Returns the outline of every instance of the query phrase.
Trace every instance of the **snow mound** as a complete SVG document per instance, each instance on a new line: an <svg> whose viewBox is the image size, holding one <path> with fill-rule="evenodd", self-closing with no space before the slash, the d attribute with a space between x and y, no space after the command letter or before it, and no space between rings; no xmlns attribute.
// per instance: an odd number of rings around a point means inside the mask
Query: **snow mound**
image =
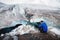
<svg viewBox="0 0 60 40"><path fill-rule="evenodd" d="M35 29L34 26L28 25L24 25L20 26L17 28L13 30L8 34L13 35L19 34L22 35L28 33L38 33L39 32L38 29Z"/></svg>

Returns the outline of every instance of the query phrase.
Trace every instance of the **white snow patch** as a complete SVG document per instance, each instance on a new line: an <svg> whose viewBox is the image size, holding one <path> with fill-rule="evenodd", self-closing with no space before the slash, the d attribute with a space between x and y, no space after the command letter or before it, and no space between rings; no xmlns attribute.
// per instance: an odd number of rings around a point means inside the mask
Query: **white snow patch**
<svg viewBox="0 0 60 40"><path fill-rule="evenodd" d="M35 33L40 32L38 30L34 28L34 26L27 25L24 25L20 26L9 33L10 35L14 35L18 34L22 35L28 33Z"/></svg>
<svg viewBox="0 0 60 40"><path fill-rule="evenodd" d="M60 35L60 29L59 29L52 27L51 28L49 31L53 32L58 35Z"/></svg>

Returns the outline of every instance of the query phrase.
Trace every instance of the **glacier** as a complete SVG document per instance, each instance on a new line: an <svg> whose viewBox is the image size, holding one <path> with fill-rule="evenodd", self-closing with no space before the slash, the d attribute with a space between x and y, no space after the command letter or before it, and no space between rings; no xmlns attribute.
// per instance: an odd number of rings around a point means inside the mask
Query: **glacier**
<svg viewBox="0 0 60 40"><path fill-rule="evenodd" d="M60 31L59 30L60 30L60 26L58 27L58 25L60 25L60 12L59 11L60 11L60 9L55 7L44 6L44 5L31 5L31 4L14 4L14 5L8 5L8 4L4 4L2 3L0 4L0 30L1 28L5 28L5 27L11 27L11 26L14 26L14 25L22 23L21 24L24 24L21 26L18 27L19 27L13 30L10 32L11 35L13 33L17 34L17 32L22 35L22 34L25 34L25 33L31 33L32 30L34 31L32 33L34 32L40 32L32 26L32 27L30 25L26 25L27 23L25 22L29 20L27 18L25 13L25 10L28 14L33 14L33 16L31 17L30 22L37 22L38 21L39 22L40 20L44 20L47 24L49 28L49 30L57 34L60 35ZM23 29L25 29L24 31ZM27 20L25 21L25 20ZM28 28L30 28L28 29ZM25 31L25 30L27 30ZM42 7L43 7L43 8ZM17 30L17 31L16 30ZM36 30L37 30L37 31ZM55 30L55 31L54 31Z"/></svg>

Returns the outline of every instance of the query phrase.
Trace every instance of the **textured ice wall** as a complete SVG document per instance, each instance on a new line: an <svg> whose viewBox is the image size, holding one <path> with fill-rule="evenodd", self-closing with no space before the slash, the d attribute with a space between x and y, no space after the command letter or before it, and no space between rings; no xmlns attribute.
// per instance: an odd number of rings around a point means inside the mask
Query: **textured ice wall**
<svg viewBox="0 0 60 40"><path fill-rule="evenodd" d="M26 19L24 15L24 11L23 8L19 9L21 8L17 5L18 6L12 5L7 5L3 4L5 5L1 4L4 6L1 8L0 9L0 27L2 27L9 26L12 22L18 20L16 21L24 19L25 21Z"/></svg>
<svg viewBox="0 0 60 40"><path fill-rule="evenodd" d="M59 19L60 20L59 10L46 10L44 9L44 10L43 9L33 9L34 8L34 6L29 7L28 5L25 7L22 8L20 6L17 5L7 5L5 6L5 3L4 6L0 9L0 27L4 27L10 25L12 23L13 26L15 24L19 22L19 20L23 20L24 19L24 20L27 20L24 13L25 13L23 8L28 8L29 10L27 10L28 13L35 15L31 18L32 19L32 22L37 22L39 20L40 21L42 18L47 24L49 28L50 25L51 27L55 26L57 24L60 23ZM18 31L16 33L20 33L20 34L29 33L30 31L34 30L34 32L36 32L36 29L30 26L29 28L31 28L31 30L28 29L28 26L27 27L25 26L25 27L22 26L20 27L21 29L18 28ZM60 33L52 30L53 32L55 32L55 33ZM22 29L26 29L27 31L24 30ZM55 9L53 8L53 9ZM41 18L41 17L43 17ZM28 6L28 7L27 6ZM32 8L31 8L32 7ZM21 9L20 8L21 8ZM18 21L18 22L17 21ZM27 28L27 29L26 29ZM53 29L53 28L52 28ZM54 29L55 30L55 29ZM14 33L15 33L15 32Z"/></svg>

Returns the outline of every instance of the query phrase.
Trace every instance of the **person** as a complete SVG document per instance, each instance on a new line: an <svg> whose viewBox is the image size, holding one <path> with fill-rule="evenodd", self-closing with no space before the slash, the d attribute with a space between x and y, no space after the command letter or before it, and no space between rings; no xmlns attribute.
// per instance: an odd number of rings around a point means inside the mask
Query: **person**
<svg viewBox="0 0 60 40"><path fill-rule="evenodd" d="M40 32L45 33L49 32L48 31L48 27L47 24L43 21L41 21L38 26L38 27L40 31Z"/></svg>

